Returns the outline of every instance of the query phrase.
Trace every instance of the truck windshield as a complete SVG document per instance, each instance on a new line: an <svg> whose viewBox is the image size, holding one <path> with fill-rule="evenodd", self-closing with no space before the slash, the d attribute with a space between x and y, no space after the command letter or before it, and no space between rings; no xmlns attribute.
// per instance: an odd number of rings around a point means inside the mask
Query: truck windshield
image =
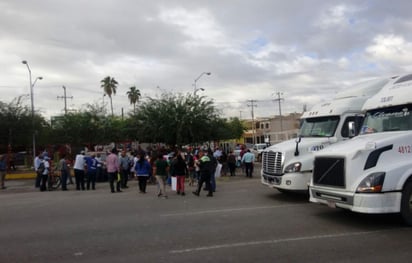
<svg viewBox="0 0 412 263"><path fill-rule="evenodd" d="M328 117L323 117L309 118L303 119L301 123L300 134L301 137L330 137L334 135L336 129L339 122L340 118L339 116L326 116Z"/></svg>
<svg viewBox="0 0 412 263"><path fill-rule="evenodd" d="M412 105L408 104L409 105L404 105L384 108L368 111L364 120L361 130L361 134L373 133L378 132L395 131L399 131L412 130L412 116L411 111L412 109Z"/></svg>

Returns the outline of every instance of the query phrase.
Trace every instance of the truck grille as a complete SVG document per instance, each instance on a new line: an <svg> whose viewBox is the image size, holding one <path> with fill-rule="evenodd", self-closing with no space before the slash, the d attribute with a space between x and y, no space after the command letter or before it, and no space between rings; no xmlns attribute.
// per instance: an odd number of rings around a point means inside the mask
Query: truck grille
<svg viewBox="0 0 412 263"><path fill-rule="evenodd" d="M262 153L262 164L263 172L264 174L273 175L282 175L283 158L283 154L280 152L266 151Z"/></svg>
<svg viewBox="0 0 412 263"><path fill-rule="evenodd" d="M313 179L314 184L319 185L323 185L341 187L345 187L345 179L344 162L344 158L335 158L317 157L314 162Z"/></svg>

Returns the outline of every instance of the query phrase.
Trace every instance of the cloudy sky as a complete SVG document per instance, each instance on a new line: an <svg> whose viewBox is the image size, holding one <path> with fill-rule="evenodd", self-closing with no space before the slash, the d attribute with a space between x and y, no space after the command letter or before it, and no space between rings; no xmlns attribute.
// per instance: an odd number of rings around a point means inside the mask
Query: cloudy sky
<svg viewBox="0 0 412 263"><path fill-rule="evenodd" d="M253 0L209 0L150 0L0 0L0 101L8 102L22 95L26 104L30 105L29 73L26 66L20 62L27 59L34 79L42 75L43 80L38 80L34 88L34 99L35 109L45 116L62 114L64 110L63 90L62 85L66 87L68 109L78 109L89 103L109 106L107 97L103 99L103 92L99 82L106 76L114 77L119 83L117 93L113 98L115 114L132 110L126 94L131 86L135 86L141 91L143 98L159 96L163 91L186 93L194 91L194 81L205 71L212 75L202 75L197 82L198 93L214 100L224 116L251 118L251 109L246 101L255 100L255 116L265 117L280 113L278 103L273 100L281 93L281 113L301 112L304 106L310 107L333 96L338 91L349 87L354 83L377 77L397 75L412 72L412 19L410 13L412 2L405 0L349 0L343 1L327 0Z"/></svg>

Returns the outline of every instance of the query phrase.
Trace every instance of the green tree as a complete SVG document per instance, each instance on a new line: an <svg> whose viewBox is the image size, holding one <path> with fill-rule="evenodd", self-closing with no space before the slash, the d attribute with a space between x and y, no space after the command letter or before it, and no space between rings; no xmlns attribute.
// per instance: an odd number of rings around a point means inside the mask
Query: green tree
<svg viewBox="0 0 412 263"><path fill-rule="evenodd" d="M134 107L134 111L132 112L136 113L136 104L138 103L141 96L140 90L135 87L136 86L133 86L128 89L130 90L126 93L130 102L131 105L132 103Z"/></svg>
<svg viewBox="0 0 412 263"><path fill-rule="evenodd" d="M114 115L113 110L112 95L115 95L117 90L118 82L113 78L109 76L108 76L101 80L101 86L104 90L105 94L110 98L111 110L112 116Z"/></svg>
<svg viewBox="0 0 412 263"><path fill-rule="evenodd" d="M62 116L61 116L52 122L53 137L53 143L57 144L68 143L74 146L92 145L105 142L106 128L107 120L112 118L106 118L102 110L102 106L98 104L86 104L84 108L77 112L71 112Z"/></svg>
<svg viewBox="0 0 412 263"><path fill-rule="evenodd" d="M162 142L171 145L181 145L206 141L210 139L212 135L211 126L214 121L218 118L217 110L214 106L213 101L204 99L206 98L189 94L185 96L179 94L163 93L160 99L156 99L150 98L142 104L140 110L135 116L138 127L138 137L140 141L151 142Z"/></svg>
<svg viewBox="0 0 412 263"><path fill-rule="evenodd" d="M32 118L31 111L27 106L23 105L23 96L19 96L8 103L0 101L0 122L3 128L0 131L0 152L4 152L6 147L10 144L14 149L27 150L31 150L33 132L36 134L36 144L43 144L47 142L47 133L49 129L49 126L45 119L36 112Z"/></svg>

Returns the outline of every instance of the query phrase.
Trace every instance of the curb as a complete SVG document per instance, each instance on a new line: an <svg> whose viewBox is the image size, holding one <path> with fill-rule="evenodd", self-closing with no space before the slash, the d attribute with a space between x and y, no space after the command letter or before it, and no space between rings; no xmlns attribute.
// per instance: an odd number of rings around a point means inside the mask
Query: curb
<svg viewBox="0 0 412 263"><path fill-rule="evenodd" d="M29 172L31 173L26 173L10 174L6 174L6 175L5 179L8 180L26 179L32 179L36 178L36 174L33 172Z"/></svg>

